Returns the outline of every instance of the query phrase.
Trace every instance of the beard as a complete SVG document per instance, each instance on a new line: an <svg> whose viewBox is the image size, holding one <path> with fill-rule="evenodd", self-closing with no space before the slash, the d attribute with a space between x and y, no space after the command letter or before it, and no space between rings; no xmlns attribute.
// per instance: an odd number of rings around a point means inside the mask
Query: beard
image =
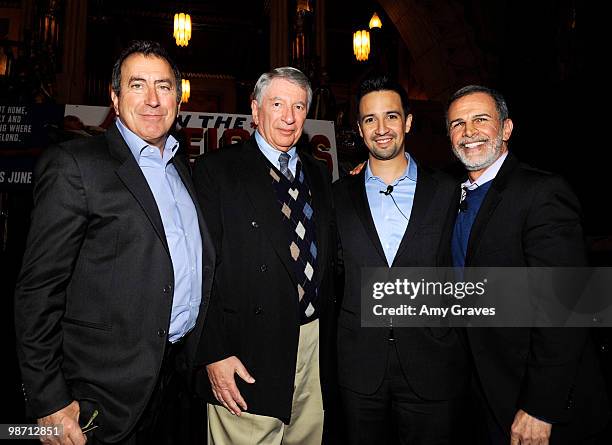
<svg viewBox="0 0 612 445"><path fill-rule="evenodd" d="M389 136L394 139L394 143L386 148L378 148L374 139L371 140L369 144L366 145L370 153L375 159L382 160L388 160L392 159L396 157L402 153L403 145L403 141L401 145L399 144L395 135Z"/></svg>
<svg viewBox="0 0 612 445"><path fill-rule="evenodd" d="M476 171L485 169L495 162L499 158L503 152L503 126L494 139L489 139L478 137L473 139L465 138L461 140L458 144L452 146L453 153L461 162L468 171ZM471 150L465 147L467 143L484 142L484 147L480 147L480 153L476 155L470 155L466 154Z"/></svg>

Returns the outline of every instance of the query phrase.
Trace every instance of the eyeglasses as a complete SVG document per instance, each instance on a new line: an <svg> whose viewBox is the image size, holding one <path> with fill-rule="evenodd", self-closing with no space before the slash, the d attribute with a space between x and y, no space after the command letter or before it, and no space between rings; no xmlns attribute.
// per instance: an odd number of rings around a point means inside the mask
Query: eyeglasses
<svg viewBox="0 0 612 445"><path fill-rule="evenodd" d="M97 409L93 411L92 415L88 421L81 429L82 433L85 434L93 430L94 429L99 427L100 426L93 423L95 419L98 415L99 413Z"/></svg>

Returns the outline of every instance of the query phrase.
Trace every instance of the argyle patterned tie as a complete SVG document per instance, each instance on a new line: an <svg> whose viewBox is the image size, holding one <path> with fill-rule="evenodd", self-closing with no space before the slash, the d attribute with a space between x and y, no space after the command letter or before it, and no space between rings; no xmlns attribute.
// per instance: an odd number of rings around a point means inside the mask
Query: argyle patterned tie
<svg viewBox="0 0 612 445"><path fill-rule="evenodd" d="M279 155L280 172L291 182L295 181L294 180L294 177L289 168L289 166L290 155L284 152Z"/></svg>

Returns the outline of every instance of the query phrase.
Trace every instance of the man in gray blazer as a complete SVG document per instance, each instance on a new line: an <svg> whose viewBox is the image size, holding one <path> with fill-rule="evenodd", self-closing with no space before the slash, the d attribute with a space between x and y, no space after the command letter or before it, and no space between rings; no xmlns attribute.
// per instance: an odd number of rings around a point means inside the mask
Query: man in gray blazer
<svg viewBox="0 0 612 445"><path fill-rule="evenodd" d="M196 201L187 165L177 157L178 143L169 133L179 110L181 75L163 48L154 42L138 41L124 50L114 66L111 96L117 119L104 135L67 142L45 150L35 169L34 208L24 261L15 296L17 342L27 413L41 425L63 425L63 436L45 438L45 442L80 445L87 440L81 428L89 430L88 443L164 443L164 432L171 439L172 426L167 424L174 394L175 362L187 374L194 356L210 293L214 261L212 243ZM193 331L193 343L183 341Z"/></svg>

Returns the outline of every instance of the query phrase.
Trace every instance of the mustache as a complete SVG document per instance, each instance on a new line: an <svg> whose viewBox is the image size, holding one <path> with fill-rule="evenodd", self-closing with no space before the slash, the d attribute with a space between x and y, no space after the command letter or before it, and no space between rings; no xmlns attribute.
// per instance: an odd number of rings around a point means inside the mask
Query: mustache
<svg viewBox="0 0 612 445"><path fill-rule="evenodd" d="M395 136L397 135L393 132L389 132L383 135L379 135L371 136L370 140L374 141L378 139L393 138L397 137Z"/></svg>
<svg viewBox="0 0 612 445"><path fill-rule="evenodd" d="M465 147L466 144L482 142L486 143L490 140L488 138L484 138L472 139L464 138L459 141L457 145L463 147Z"/></svg>

